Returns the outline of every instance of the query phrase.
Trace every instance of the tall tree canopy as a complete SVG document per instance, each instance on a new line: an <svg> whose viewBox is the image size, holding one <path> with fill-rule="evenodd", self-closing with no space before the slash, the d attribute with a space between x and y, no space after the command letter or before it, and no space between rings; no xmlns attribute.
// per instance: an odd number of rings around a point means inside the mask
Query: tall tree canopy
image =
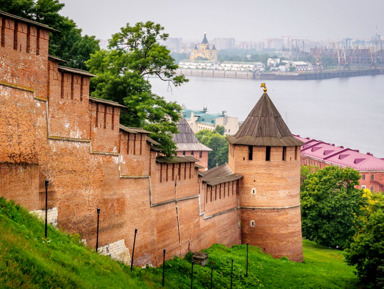
<svg viewBox="0 0 384 289"><path fill-rule="evenodd" d="M184 76L176 74L177 65L165 46L159 44L159 40L164 41L168 38L168 34L161 32L165 29L160 25L149 21L145 23L140 22L133 26L128 23L119 33L114 34L109 42L108 50L101 50L93 54L87 64L91 72L97 75L92 81L92 96L112 100L127 106L127 110L122 113L121 123L128 126L139 126L152 132L149 136L159 142L165 154L170 155L174 153L176 148L171 136L177 132L177 122L179 121L182 109L176 102L168 102L162 97L152 93L149 77L156 77L176 87L188 81Z"/></svg>
<svg viewBox="0 0 384 289"><path fill-rule="evenodd" d="M195 135L201 143L207 146L213 150L209 153L208 160L208 167L209 169L223 164L228 162L228 143L225 137L216 130L212 131L205 129L206 130L201 130Z"/></svg>
<svg viewBox="0 0 384 289"><path fill-rule="evenodd" d="M302 223L303 235L307 238L325 246L333 247L346 248L359 227L359 216L365 214L366 199L363 195L364 191L354 187L359 184L360 175L359 172L350 168L341 168L334 166L328 166L307 176L302 186L301 198L302 210Z"/></svg>
<svg viewBox="0 0 384 289"><path fill-rule="evenodd" d="M100 49L98 40L96 40L94 36L82 35L81 31L72 20L59 14L64 5L57 0L39 0L35 1L31 0L0 0L0 10L45 24L59 31L60 32L51 33L51 37L49 49L49 53L69 62L65 65L81 69L87 69L84 62L89 59L91 54Z"/></svg>
<svg viewBox="0 0 384 289"><path fill-rule="evenodd" d="M349 247L346 251L346 259L349 265L356 266L357 274L363 283L372 287L373 288L384 288L384 197L383 193L372 194L368 190L364 190L368 200L368 204L366 208L367 215L362 218L364 225L354 237Z"/></svg>

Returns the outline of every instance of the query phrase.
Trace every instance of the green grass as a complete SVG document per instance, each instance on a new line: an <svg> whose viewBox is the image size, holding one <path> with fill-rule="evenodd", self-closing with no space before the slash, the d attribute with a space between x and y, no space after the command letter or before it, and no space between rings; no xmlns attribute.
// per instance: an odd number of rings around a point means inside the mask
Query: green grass
<svg viewBox="0 0 384 289"><path fill-rule="evenodd" d="M105 256L101 256L82 244L77 236L67 235L49 226L48 239L44 239L44 224L19 206L0 198L0 288L161 288L162 268L150 268L144 269L136 268L130 273L130 268ZM205 250L209 255L209 262L212 262L214 268L213 277L214 288L230 288L230 276L231 260L234 259L233 288L358 288L358 280L353 273L353 269L344 263L342 251L325 248L309 241L304 241L304 263L297 263L291 262L284 258L278 260L262 253L259 248L249 246L249 276L245 278L245 267L246 245L234 246L230 249L224 246L216 244ZM175 258L166 262L166 284L165 288L190 288L191 255L187 255L185 259ZM195 264L193 288L210 288L210 266L202 267Z"/></svg>

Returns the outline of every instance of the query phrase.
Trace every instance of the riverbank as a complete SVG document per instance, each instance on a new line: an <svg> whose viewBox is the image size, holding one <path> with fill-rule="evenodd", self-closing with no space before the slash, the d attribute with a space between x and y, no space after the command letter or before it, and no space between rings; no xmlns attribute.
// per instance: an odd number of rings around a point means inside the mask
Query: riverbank
<svg viewBox="0 0 384 289"><path fill-rule="evenodd" d="M228 71L208 69L178 69L178 73L187 76L223 78L253 79L258 80L312 80L325 79L336 78L351 77L371 75L375 75L384 74L384 69L368 69L346 70L337 70L309 72L303 72L299 73L295 72L264 72L264 73L245 71Z"/></svg>

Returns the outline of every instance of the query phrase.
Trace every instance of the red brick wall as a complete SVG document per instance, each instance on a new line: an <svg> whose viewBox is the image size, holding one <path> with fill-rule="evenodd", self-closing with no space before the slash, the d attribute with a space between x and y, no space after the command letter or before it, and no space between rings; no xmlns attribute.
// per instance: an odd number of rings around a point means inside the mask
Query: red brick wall
<svg viewBox="0 0 384 289"><path fill-rule="evenodd" d="M89 102L89 94L84 92L89 90L88 84L90 79L81 75L66 72L58 70L58 63L51 61L49 63L49 85L49 128L50 136L55 137L90 140L90 119L88 110Z"/></svg>
<svg viewBox="0 0 384 289"><path fill-rule="evenodd" d="M89 104L89 109L91 113L91 143L93 152L97 152L118 153L119 151L119 118L120 112L118 108L108 105L91 101Z"/></svg>
<svg viewBox="0 0 384 289"><path fill-rule="evenodd" d="M135 227L138 229L134 265L157 264L161 262L163 249L167 249L167 258L186 254L189 250L198 251L217 242L230 246L241 242L238 202L238 196L227 183L218 186L219 193L215 200L207 202L206 187L200 183L194 163L168 164L156 164L156 152L151 152L145 134L129 134L119 129L119 109L113 106L89 100L89 78L77 73L60 70L57 62L47 60L49 32L19 23L15 34L13 20L6 20L4 32L4 46L0 46L0 195L15 200L30 210L42 210L44 203L44 181L49 179L49 208L58 207L58 226L71 233L79 233L93 249L96 242L96 209L101 208L99 247L122 240L131 251ZM254 198L247 196L253 176L268 177L268 168L283 173L275 176L286 190L260 181L260 192L267 192L273 196L265 205L279 205L283 203L277 196L282 193L286 203L295 204L295 173L286 172L282 169L296 169L294 162L278 163L269 168L261 162L254 162L261 167L260 172L246 171L250 164L239 161L242 153L240 149L236 154L238 173L244 171L247 180L239 187L234 183L235 192L240 189L241 205L253 204ZM290 239L296 243L297 234ZM295 216L294 210L287 213Z"/></svg>
<svg viewBox="0 0 384 289"><path fill-rule="evenodd" d="M5 18L0 17L0 31L4 31L4 39L0 34L0 51L1 67L6 68L6 73L2 72L1 82L15 85L26 88L32 89L35 93L35 97L46 98L47 93L48 63L48 50L49 32L32 25L28 25L21 22L17 22L17 32L15 35L15 22L13 19ZM26 33L29 27L30 34L30 49L27 53ZM36 39L38 34L39 36L39 54L37 54L37 50ZM15 38L16 37L17 46L14 50ZM4 30L2 27L4 22Z"/></svg>
<svg viewBox="0 0 384 289"><path fill-rule="evenodd" d="M200 170L204 171L208 169L208 151L193 151L193 157L199 160L198 165L204 167ZM188 156L192 155L192 152L190 151L178 151L177 154L177 156ZM201 152L201 156L200 158L200 154Z"/></svg>
<svg viewBox="0 0 384 289"><path fill-rule="evenodd" d="M297 261L302 261L301 223L300 208L300 190L299 186L300 170L300 157L298 153L295 157L295 147L286 147L286 160L282 160L283 147L271 147L270 161L266 161L266 147L253 147L253 159L248 161L248 146L230 145L229 152L229 164L232 170L239 174L243 175L239 188L242 229L242 242L258 246L274 257L278 257L287 256L290 260ZM254 221L254 226L251 231L249 228L251 221Z"/></svg>
<svg viewBox="0 0 384 289"><path fill-rule="evenodd" d="M120 131L120 153L121 157L120 168L122 176L146 176L150 175L150 151L146 141L146 134L138 134L128 133L124 131Z"/></svg>

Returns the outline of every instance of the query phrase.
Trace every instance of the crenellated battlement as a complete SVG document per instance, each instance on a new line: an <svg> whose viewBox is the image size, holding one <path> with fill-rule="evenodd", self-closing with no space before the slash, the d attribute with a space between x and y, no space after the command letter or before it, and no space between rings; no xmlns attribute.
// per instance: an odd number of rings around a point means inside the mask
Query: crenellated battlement
<svg viewBox="0 0 384 289"><path fill-rule="evenodd" d="M48 26L34 21L23 18L1 11L0 12L0 46L5 49L17 52L44 57L48 56L49 36L49 32L57 31Z"/></svg>
<svg viewBox="0 0 384 289"><path fill-rule="evenodd" d="M133 230L138 229L135 265L159 264L162 257L162 250L166 248L168 257L183 256L189 251L198 251L215 243L220 243L229 246L248 241L261 247L275 256L287 256L294 260L302 260L299 201L299 170L298 143L290 143L290 136L286 139L276 138L269 149L269 160L265 160L269 145L258 144L259 138L250 138L230 140L229 164L200 173L195 157L189 156L163 157L156 141L148 137L149 132L139 128L127 127L120 124L120 113L125 107L113 101L89 97L90 78L94 76L88 72L63 66L63 60L48 55L49 32L53 30L47 26L0 11L0 195L14 200L32 211L41 211L45 205L45 180L49 180L48 197L48 207L53 213L54 223L69 232L80 234L89 246L94 247L96 243L96 208L100 209L100 226L99 245L103 253L112 255L121 260L127 260L133 239ZM289 240L289 244L281 245L281 233Z"/></svg>

